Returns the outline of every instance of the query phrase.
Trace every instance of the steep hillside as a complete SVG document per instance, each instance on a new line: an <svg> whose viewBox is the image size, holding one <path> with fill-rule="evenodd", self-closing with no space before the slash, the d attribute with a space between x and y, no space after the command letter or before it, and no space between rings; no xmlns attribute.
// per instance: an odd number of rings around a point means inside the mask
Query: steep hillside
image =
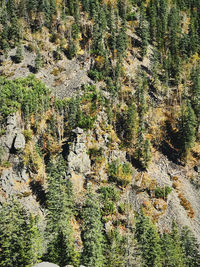
<svg viewBox="0 0 200 267"><path fill-rule="evenodd" d="M62 1L48 0L1 1L0 26L0 205L0 266L33 266L41 261L48 261L63 267L67 265L91 267L114 266L200 266L200 188L200 2L196 0L123 1L73 0Z"/></svg>

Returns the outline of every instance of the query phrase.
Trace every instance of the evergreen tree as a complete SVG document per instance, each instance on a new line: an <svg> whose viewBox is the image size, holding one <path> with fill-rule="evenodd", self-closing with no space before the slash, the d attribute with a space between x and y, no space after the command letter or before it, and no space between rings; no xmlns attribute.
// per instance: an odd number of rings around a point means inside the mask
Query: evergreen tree
<svg viewBox="0 0 200 267"><path fill-rule="evenodd" d="M157 38L158 48L162 51L166 50L166 38L167 32L168 14L168 0L160 0L157 5L157 27L156 25L157 30L156 32L157 34Z"/></svg>
<svg viewBox="0 0 200 267"><path fill-rule="evenodd" d="M12 15L14 16L10 19L11 25L9 28L9 30L8 35L9 39L13 41L14 45L18 44L22 38L22 33L21 26L17 17L15 16L17 15Z"/></svg>
<svg viewBox="0 0 200 267"><path fill-rule="evenodd" d="M193 69L192 74L191 72L192 85L190 89L191 101L192 106L194 110L195 114L197 118L198 123L200 123L200 68L196 68L198 69Z"/></svg>
<svg viewBox="0 0 200 267"><path fill-rule="evenodd" d="M75 41L74 40L70 40L68 46L68 48L66 54L69 60L70 58L70 60L73 59L76 55L77 51L77 47Z"/></svg>
<svg viewBox="0 0 200 267"><path fill-rule="evenodd" d="M59 159L55 162L51 160L47 169L48 175L47 207L48 211L47 220L47 236L49 240L47 253L44 258L62 266L68 264L72 264L77 267L79 263L79 256L75 248L73 230L71 223L73 214L73 191L71 182L66 177L66 164L63 158L59 156Z"/></svg>
<svg viewBox="0 0 200 267"><path fill-rule="evenodd" d="M135 104L131 103L128 107L127 114L126 112L125 125L125 138L126 142L128 142L131 146L131 142L135 141L133 140L136 136L138 124L138 116Z"/></svg>
<svg viewBox="0 0 200 267"><path fill-rule="evenodd" d="M181 150L183 156L186 156L189 151L192 147L195 141L196 125L196 117L194 112L189 101L187 101L186 105L184 105L182 106L180 122L180 139L182 148L182 152Z"/></svg>
<svg viewBox="0 0 200 267"><path fill-rule="evenodd" d="M128 43L127 42L126 25L125 21L120 28L119 33L117 37L116 43L117 55L120 61L125 56Z"/></svg>
<svg viewBox="0 0 200 267"><path fill-rule="evenodd" d="M146 11L144 5L141 5L140 9L140 13L139 28L139 33L141 40L141 52L142 58L146 55L147 51L147 49L149 41L149 32L148 23L146 19Z"/></svg>
<svg viewBox="0 0 200 267"><path fill-rule="evenodd" d="M41 70L42 64L42 57L38 49L37 51L35 61L35 71L36 73L39 72L40 68Z"/></svg>
<svg viewBox="0 0 200 267"><path fill-rule="evenodd" d="M163 259L163 266L169 267L173 267L177 266L178 267L183 267L188 265L185 265L185 260L182 248L181 246L180 237L176 224L173 223L172 232L168 234L164 234L162 238L162 243Z"/></svg>
<svg viewBox="0 0 200 267"><path fill-rule="evenodd" d="M147 19L149 19L149 30L151 39L153 42L156 38L156 34L157 26L156 28L157 14L157 10L156 1L152 0L150 0L147 11L148 13Z"/></svg>
<svg viewBox="0 0 200 267"><path fill-rule="evenodd" d="M82 238L83 242L83 246L82 263L87 266L90 267L100 267L104 266L103 247L103 229L101 221L101 216L99 204L90 186L88 186L85 204L83 208L83 215L82 213L83 221Z"/></svg>
<svg viewBox="0 0 200 267"><path fill-rule="evenodd" d="M142 254L142 258L144 262L142 266L147 267L147 266L152 267L157 266L155 267L160 267L162 266L161 259L162 253L160 243L160 237L158 233L157 234L156 226L152 223L148 217L147 217L142 213L137 216L136 228L136 232L135 234L139 244Z"/></svg>
<svg viewBox="0 0 200 267"><path fill-rule="evenodd" d="M124 266L125 264L126 259L125 256L126 256L125 239L117 230L114 230L107 233L107 235L108 243L106 249L106 266L111 267L117 267Z"/></svg>
<svg viewBox="0 0 200 267"><path fill-rule="evenodd" d="M181 244L186 260L186 266L189 267L193 267L200 266L200 254L199 245L195 237L191 231L188 227L183 227L181 231Z"/></svg>
<svg viewBox="0 0 200 267"><path fill-rule="evenodd" d="M151 150L151 145L149 140L147 138L144 142L143 156L142 163L143 168L145 168L145 170L148 166L152 157Z"/></svg>
<svg viewBox="0 0 200 267"><path fill-rule="evenodd" d="M38 222L32 217L34 216L29 217L24 208L16 201L14 200L9 203L4 203L0 209L0 245L1 249L0 258L0 266L5 267L22 266L26 266L31 265L37 263L41 256L43 252L42 243L42 238L40 234L39 230L36 224Z"/></svg>
<svg viewBox="0 0 200 267"><path fill-rule="evenodd" d="M19 43L16 50L15 59L16 63L21 63L23 59L23 54L22 45Z"/></svg>

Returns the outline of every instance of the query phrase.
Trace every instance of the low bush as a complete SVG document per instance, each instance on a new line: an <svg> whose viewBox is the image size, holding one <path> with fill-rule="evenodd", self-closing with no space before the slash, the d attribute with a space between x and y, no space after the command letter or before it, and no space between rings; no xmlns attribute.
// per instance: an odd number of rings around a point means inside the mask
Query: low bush
<svg viewBox="0 0 200 267"><path fill-rule="evenodd" d="M192 218L194 218L194 211L190 203L185 197L186 196L183 196L180 192L178 196L180 200L180 203L184 208L187 212L189 217Z"/></svg>
<svg viewBox="0 0 200 267"><path fill-rule="evenodd" d="M127 163L120 163L120 161L118 160L116 160L109 164L108 169L108 174L111 181L115 182L119 185L124 186L126 186L131 182L133 171L131 164L126 162Z"/></svg>
<svg viewBox="0 0 200 267"><path fill-rule="evenodd" d="M24 130L23 133L24 136L26 141L27 142L31 140L33 136L33 131L31 130Z"/></svg>
<svg viewBox="0 0 200 267"><path fill-rule="evenodd" d="M168 196L172 191L172 188L167 186L162 188L161 187L157 187L155 190L155 194L156 198L164 198L162 199L166 200Z"/></svg>
<svg viewBox="0 0 200 267"><path fill-rule="evenodd" d="M101 187L99 191L101 195L100 194L101 201L103 205L102 209L102 215L108 215L115 214L116 212L116 203L119 199L120 197L120 191L115 188L111 186L106 186L108 187Z"/></svg>

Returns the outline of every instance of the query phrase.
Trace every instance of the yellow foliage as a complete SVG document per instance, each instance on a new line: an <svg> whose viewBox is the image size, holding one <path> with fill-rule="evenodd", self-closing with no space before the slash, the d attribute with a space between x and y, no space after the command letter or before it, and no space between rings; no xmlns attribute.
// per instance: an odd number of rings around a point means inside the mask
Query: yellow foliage
<svg viewBox="0 0 200 267"><path fill-rule="evenodd" d="M157 184L156 180L148 175L147 173L144 173L142 177L141 186L141 187L145 189L154 190L156 188Z"/></svg>

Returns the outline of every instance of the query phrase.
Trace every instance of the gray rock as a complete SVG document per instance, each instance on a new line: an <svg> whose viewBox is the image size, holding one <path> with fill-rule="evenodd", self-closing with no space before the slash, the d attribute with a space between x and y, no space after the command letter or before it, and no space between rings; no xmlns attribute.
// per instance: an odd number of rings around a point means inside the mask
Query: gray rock
<svg viewBox="0 0 200 267"><path fill-rule="evenodd" d="M20 117L19 113L14 113L16 114L12 114L8 117L7 122L5 134L0 138L0 144L3 148L4 147L6 153L5 158L5 160L7 160L9 151L12 147L14 140L18 132L19 133L21 131L20 128ZM7 158L6 156L7 154Z"/></svg>
<svg viewBox="0 0 200 267"><path fill-rule="evenodd" d="M75 134L74 138L73 136L73 141L69 148L70 154L69 152L68 159L68 172L71 174L73 172L77 174L87 174L90 170L91 162L88 154L87 153L86 141L86 137L83 130L80 128L75 128L77 129L73 130L73 134Z"/></svg>
<svg viewBox="0 0 200 267"><path fill-rule="evenodd" d="M18 133L15 139L14 144L14 148L17 150L23 150L25 147L25 142L26 144L25 139L25 138L23 134L22 133Z"/></svg>
<svg viewBox="0 0 200 267"><path fill-rule="evenodd" d="M29 177L26 171L26 169L22 169L20 175L21 173L21 180L25 181L26 182L27 181Z"/></svg>
<svg viewBox="0 0 200 267"><path fill-rule="evenodd" d="M37 264L31 267L60 267L58 265L51 263L47 262L44 262Z"/></svg>
<svg viewBox="0 0 200 267"><path fill-rule="evenodd" d="M78 127L75 129L71 131L77 135L82 134L84 133L83 129L82 129Z"/></svg>
<svg viewBox="0 0 200 267"><path fill-rule="evenodd" d="M12 168L7 169L3 170L1 177L1 186L4 192L6 192L7 195L10 195L12 193L14 184L13 177L13 172Z"/></svg>
<svg viewBox="0 0 200 267"><path fill-rule="evenodd" d="M79 173L85 174L89 172L90 170L90 159L86 152L80 152L79 154L72 152L71 151L68 157L68 164L69 172L75 171L74 172L79 174L81 174Z"/></svg>

